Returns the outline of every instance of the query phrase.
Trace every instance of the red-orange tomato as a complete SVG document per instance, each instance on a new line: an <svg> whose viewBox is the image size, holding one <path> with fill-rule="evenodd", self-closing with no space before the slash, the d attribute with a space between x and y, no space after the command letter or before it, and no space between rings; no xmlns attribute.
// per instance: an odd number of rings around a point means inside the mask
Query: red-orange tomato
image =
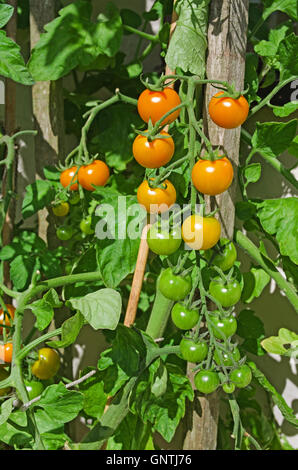
<svg viewBox="0 0 298 470"><path fill-rule="evenodd" d="M246 119L249 111L249 105L245 97L241 95L238 99L228 98L230 97L216 98L217 97L224 93L220 92L214 95L211 99L209 103L209 114L214 123L215 123L220 127L228 129L237 128L235 127L241 126Z"/></svg>
<svg viewBox="0 0 298 470"><path fill-rule="evenodd" d="M139 204L143 205L148 213L161 213L167 211L175 203L176 199L176 192L175 188L172 183L168 180L163 181L165 188L150 188L147 180L144 180L137 190L137 197Z"/></svg>
<svg viewBox="0 0 298 470"><path fill-rule="evenodd" d="M73 191L78 190L77 177L77 175L75 176L78 167L74 166L72 167L67 169L60 173L60 181L63 187L68 187L70 183L72 183L69 189Z"/></svg>
<svg viewBox="0 0 298 470"><path fill-rule="evenodd" d="M104 186L107 182L109 178L110 174L109 169L105 162L100 160L96 160L89 165L83 166L79 169L78 176L78 180L80 185L85 189L89 191L94 191L96 186Z"/></svg>
<svg viewBox="0 0 298 470"><path fill-rule="evenodd" d="M14 316L15 308L10 304L6 304L6 308L9 314L9 317L7 313L4 314L4 310L2 309L0 309L0 334L2 334L3 330L2 326L11 326Z"/></svg>
<svg viewBox="0 0 298 470"><path fill-rule="evenodd" d="M176 91L169 87L165 87L162 91L151 91L146 89L141 93L139 97L137 106L139 115L144 121L148 123L150 118L154 125L164 115L169 111L180 104L181 102L180 98ZM180 108L172 113L166 118L162 121L162 125L168 124L174 121L180 114Z"/></svg>
<svg viewBox="0 0 298 470"><path fill-rule="evenodd" d="M0 344L0 362L11 363L12 360L13 344L10 342L4 344Z"/></svg>
<svg viewBox="0 0 298 470"><path fill-rule="evenodd" d="M214 161L205 160L201 159L197 161L192 170L192 179L193 183L197 190L203 194L215 196L227 190L231 184L233 179L233 174L234 174L232 165L229 160L225 157Z"/></svg>
<svg viewBox="0 0 298 470"><path fill-rule="evenodd" d="M139 164L146 168L158 168L167 164L171 159L174 153L175 147L174 142L171 136L162 130L161 134L168 137L163 139L159 138L154 139L150 142L146 137L142 135L138 135L135 139L133 143L133 153L134 157Z"/></svg>

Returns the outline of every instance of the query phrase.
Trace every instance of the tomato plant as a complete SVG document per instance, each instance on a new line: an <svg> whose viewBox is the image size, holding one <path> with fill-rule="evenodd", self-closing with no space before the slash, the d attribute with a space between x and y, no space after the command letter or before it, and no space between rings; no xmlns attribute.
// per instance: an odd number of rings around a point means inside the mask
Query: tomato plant
<svg viewBox="0 0 298 470"><path fill-rule="evenodd" d="M89 191L94 191L96 186L104 186L107 182L110 176L110 172L108 167L104 161L98 160L94 160L91 164L80 167L78 173L78 181L81 186L85 189Z"/></svg>
<svg viewBox="0 0 298 470"><path fill-rule="evenodd" d="M54 0L47 1L48 8L36 11L35 2L21 1L14 13L13 2L0 1L0 68L1 82L5 89L0 138L1 207L0 226L0 365L0 448L35 450L156 450L176 446L177 428L185 449L289 450L297 438L284 425L285 420L295 429L298 423L288 395L293 378L287 363L297 356L298 333L290 330L297 307L297 183L294 170L297 147L296 91L297 71L296 1L239 2L239 11L229 7L226 0L219 9L206 0L134 2L126 8L123 2L66 1L55 15ZM211 394L213 414L204 413L204 394ZM284 361L273 361L267 353L280 355ZM278 327L277 335L266 338L266 332ZM277 407L282 416L283 426L275 419ZM187 434L181 424L182 420L190 425ZM142 3L153 4L143 12ZM34 129L21 128L28 121Z"/></svg>
<svg viewBox="0 0 298 470"><path fill-rule="evenodd" d="M194 382L196 387L198 391L204 394L208 394L212 393L219 387L220 383L219 377L217 373L215 371L209 370L202 370L196 374L194 378Z"/></svg>
<svg viewBox="0 0 298 470"><path fill-rule="evenodd" d="M38 350L38 358L32 366L32 374L38 378L44 380L50 379L56 375L59 369L60 365L60 359L58 354L56 350L49 348L45 347Z"/></svg>
<svg viewBox="0 0 298 470"><path fill-rule="evenodd" d="M168 112L172 109L180 104L181 102L180 98L176 91L169 87L165 87L162 91L153 91L146 89L142 92L138 98L137 108L141 118L148 123L150 119L154 125L158 120L159 120ZM180 108L172 113L168 114L170 115L162 121L162 124L167 124L173 122L179 116Z"/></svg>
<svg viewBox="0 0 298 470"><path fill-rule="evenodd" d="M193 167L192 172L192 181L197 190L203 194L210 195L216 195L220 194L228 189L232 182L234 173L231 162L225 156L214 161L199 159Z"/></svg>
<svg viewBox="0 0 298 470"><path fill-rule="evenodd" d="M193 328L197 324L199 320L199 314L197 310L191 309L180 303L176 303L173 308L171 312L171 317L173 322L177 328L184 330L189 330ZM177 288L179 288L179 284L177 282Z"/></svg>
<svg viewBox="0 0 298 470"><path fill-rule="evenodd" d="M229 280L225 281L221 278L218 277L213 279L210 283L209 288L210 294L224 307L230 307L236 304L240 300L241 296L241 286L237 280Z"/></svg>
<svg viewBox="0 0 298 470"><path fill-rule="evenodd" d="M147 234L147 242L150 250L159 255L169 255L175 253L179 248L181 244L181 230L175 226L172 230L163 229L157 224L152 225Z"/></svg>
<svg viewBox="0 0 298 470"><path fill-rule="evenodd" d="M177 301L182 300L188 295L191 289L192 285L190 276L183 277L179 275L174 274L172 268L168 268L162 272L159 279L159 288L161 292L166 298Z"/></svg>
<svg viewBox="0 0 298 470"><path fill-rule="evenodd" d="M190 216L183 222L182 229L182 237L185 242L191 248L195 250L207 250L213 247L219 240L221 231L221 227L219 221L213 217L203 217L199 215L195 214Z"/></svg>
<svg viewBox="0 0 298 470"><path fill-rule="evenodd" d="M139 164L146 168L158 168L167 164L171 159L174 153L175 148L173 139L171 137L166 131L162 131L160 135L164 138L158 138L158 137L151 141L149 141L147 137L143 135L138 135L134 140L132 149L134 157Z"/></svg>
<svg viewBox="0 0 298 470"><path fill-rule="evenodd" d="M202 361L207 357L208 351L208 344L203 341L195 341L189 338L183 338L180 343L180 348L182 357L187 361L194 363L198 363Z"/></svg>
<svg viewBox="0 0 298 470"><path fill-rule="evenodd" d="M211 99L209 105L209 114L212 120L219 126L228 129L236 128L242 125L246 119L248 115L249 109L249 105L245 97L241 96L236 99L229 97L220 97L224 92L219 92L214 95Z"/></svg>
<svg viewBox="0 0 298 470"><path fill-rule="evenodd" d="M144 180L138 188L137 193L137 197L139 204L143 205L148 213L160 213L169 210L171 206L175 203L176 199L176 191L174 186L169 180L165 180L160 187L151 187L147 180Z"/></svg>
<svg viewBox="0 0 298 470"><path fill-rule="evenodd" d="M0 309L0 334L4 333L3 332L3 327L9 326L8 327L12 326L14 315L15 310L14 306L10 304L6 304L5 306L6 310L5 312L3 308Z"/></svg>

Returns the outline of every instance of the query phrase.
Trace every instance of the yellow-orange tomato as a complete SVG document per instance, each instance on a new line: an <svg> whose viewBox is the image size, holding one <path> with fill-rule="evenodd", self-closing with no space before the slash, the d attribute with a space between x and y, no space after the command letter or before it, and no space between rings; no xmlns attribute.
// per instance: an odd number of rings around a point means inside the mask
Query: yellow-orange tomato
<svg viewBox="0 0 298 470"><path fill-rule="evenodd" d="M38 360L36 360L32 366L32 373L37 377L42 380L48 380L56 375L60 367L60 359L58 354L56 350L50 348L44 347L46 348L41 348L38 352Z"/></svg>
<svg viewBox="0 0 298 470"><path fill-rule="evenodd" d="M175 203L176 199L176 191L174 186L168 179L163 182L165 188L151 188L146 179L139 187L137 191L137 197L139 204L143 205L148 213L161 213L167 211Z"/></svg>
<svg viewBox="0 0 298 470"><path fill-rule="evenodd" d="M195 250L207 250L213 247L218 241L220 237L221 230L221 226L218 220L213 217L203 217L197 214L189 216L183 223L182 226L182 237L185 243L191 248Z"/></svg>
<svg viewBox="0 0 298 470"><path fill-rule="evenodd" d="M215 94L211 99L209 103L209 114L214 123L223 128L230 129L235 128L243 124L247 117L249 110L249 105L245 97L241 95L238 99L228 98L230 97L216 98L217 97L224 93L222 91Z"/></svg>
<svg viewBox="0 0 298 470"><path fill-rule="evenodd" d="M77 173L77 168L78 167L74 166L72 167L67 169L60 173L60 181L63 187L67 187L72 183L69 189L73 191L78 190L77 178L76 171Z"/></svg>
<svg viewBox="0 0 298 470"><path fill-rule="evenodd" d="M159 138L154 139L150 142L146 137L142 135L138 135L135 139L133 143L133 153L134 157L139 164L146 168L158 168L167 164L171 159L174 153L175 147L174 142L171 136L162 130L161 134L168 137L163 139Z"/></svg>
<svg viewBox="0 0 298 470"><path fill-rule="evenodd" d="M203 194L210 195L217 195L227 190L231 184L233 179L233 174L234 174L232 165L229 160L225 157L214 161L205 160L201 159L197 161L192 170L192 179L193 183L197 190Z"/></svg>
<svg viewBox="0 0 298 470"><path fill-rule="evenodd" d="M96 186L104 186L107 182L109 178L110 174L109 169L105 162L100 160L96 160L89 165L83 166L79 169L78 176L78 180L80 185L85 189L89 191L94 191Z"/></svg>
<svg viewBox="0 0 298 470"><path fill-rule="evenodd" d="M1 307L0 312L0 334L2 334L3 330L2 326L3 327L7 326L11 326L13 318L14 318L15 308L10 304L6 304L6 308L9 314L9 316Z"/></svg>
<svg viewBox="0 0 298 470"><path fill-rule="evenodd" d="M11 363L12 360L13 344L10 342L4 344L0 344L0 362Z"/></svg>
<svg viewBox="0 0 298 470"><path fill-rule="evenodd" d="M144 121L148 123L150 118L154 125L162 116L181 103L180 97L175 90L169 87L165 87L162 91L150 91L149 89L145 89L139 96L137 106L139 115ZM162 121L162 125L168 124L174 121L180 114L180 108L172 113L166 118Z"/></svg>

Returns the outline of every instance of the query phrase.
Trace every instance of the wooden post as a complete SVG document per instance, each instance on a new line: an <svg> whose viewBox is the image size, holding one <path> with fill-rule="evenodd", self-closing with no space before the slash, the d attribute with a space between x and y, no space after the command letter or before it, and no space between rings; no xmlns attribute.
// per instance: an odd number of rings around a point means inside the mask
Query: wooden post
<svg viewBox="0 0 298 470"><path fill-rule="evenodd" d="M44 81L35 83L32 90L33 110L35 125L38 134L35 140L35 158L36 162L37 178L43 178L43 168L47 165L55 165L58 161L64 157L64 128L63 95L62 80L56 81ZM56 17L56 4L55 0L45 0L41 2L38 0L30 0L30 30L31 50L38 41L45 25ZM45 240L51 248L53 245L53 240L57 240L54 234L54 225L51 221L52 215L47 210L43 210L38 213L39 219L39 236Z"/></svg>
<svg viewBox="0 0 298 470"><path fill-rule="evenodd" d="M210 4L208 38L207 79L225 80L235 84L237 90L242 90L244 82L245 62L249 0L212 0ZM234 229L235 205L235 197L237 181L237 167L239 159L240 133L240 128L229 130L222 129L214 124L209 117L208 106L210 99L217 91L212 85L206 86L204 110L205 132L214 147L219 145L234 165L235 177L230 189L217 197L210 197L206 199L206 204L209 211L219 206L220 210L217 216L221 222L222 230L221 236L232 239ZM212 450L216 448L217 438L217 427L219 411L219 397L215 393L205 398L197 397L194 402L189 408L185 421L187 431L183 449ZM192 373L190 365L189 374L191 381L193 381Z"/></svg>

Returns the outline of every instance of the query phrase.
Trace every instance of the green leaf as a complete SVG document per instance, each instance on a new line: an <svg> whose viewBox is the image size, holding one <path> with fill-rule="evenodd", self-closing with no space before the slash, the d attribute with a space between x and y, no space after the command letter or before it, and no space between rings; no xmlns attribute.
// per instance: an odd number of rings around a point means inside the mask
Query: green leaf
<svg viewBox="0 0 298 470"><path fill-rule="evenodd" d="M296 136L293 140L288 149L288 153L295 156L296 157L298 157L298 136Z"/></svg>
<svg viewBox="0 0 298 470"><path fill-rule="evenodd" d="M284 399L276 390L261 371L258 369L254 363L250 361L248 364L252 371L255 378L259 383L267 392L271 394L273 401L277 406L281 412L284 418L290 423L297 427L298 425L298 420L295 416L294 412L287 404Z"/></svg>
<svg viewBox="0 0 298 470"><path fill-rule="evenodd" d="M236 202L236 213L237 217L241 220L250 220L256 213L256 208L254 204L248 201L238 201L240 202Z"/></svg>
<svg viewBox="0 0 298 470"><path fill-rule="evenodd" d="M108 394L104 391L105 385L103 379L103 372L96 372L96 373L79 384L79 391L83 394L84 398L83 411L89 416L99 419L102 415L104 411L107 400ZM88 373L90 368L85 369L81 375Z"/></svg>
<svg viewBox="0 0 298 470"><path fill-rule="evenodd" d="M178 67L184 71L203 77L205 73L205 56L207 48L207 40L206 40L208 21L208 10L209 0L193 0L191 3L191 8L188 0L182 0L177 3L176 9L178 14L178 20L168 48L165 60L171 70L176 70Z"/></svg>
<svg viewBox="0 0 298 470"><path fill-rule="evenodd" d="M71 421L76 418L83 406L83 396L80 392L68 390L62 383L51 385L44 390L41 399L37 402L32 404L30 408L37 407L35 411L35 415L39 431L42 433L51 431L59 427L64 423Z"/></svg>
<svg viewBox="0 0 298 470"><path fill-rule="evenodd" d="M14 10L13 6L6 4L1 4L0 7L0 28L3 28L8 22L12 16L14 11Z"/></svg>
<svg viewBox="0 0 298 470"><path fill-rule="evenodd" d="M245 76L245 83L244 87L249 89L246 95L247 100L248 99L249 103L253 101L261 101L257 94L259 86L259 80L257 71L258 65L258 55L251 53L246 53Z"/></svg>
<svg viewBox="0 0 298 470"><path fill-rule="evenodd" d="M97 19L96 23L91 22L90 18L92 9L91 2L84 0L77 0L59 11L59 17L48 24L44 28L46 32L42 34L39 41L33 50L29 63L29 69L36 80L56 80L64 76L79 65L86 66L93 62L101 53L109 57L114 56L119 49L122 35L122 22L117 8L111 3L107 4L105 13L100 14Z"/></svg>
<svg viewBox="0 0 298 470"><path fill-rule="evenodd" d="M7 77L11 79L24 85L30 85L34 84L34 81L25 65L24 60L20 52L20 48L13 40L6 36L5 32L1 30L0 33L0 75Z"/></svg>
<svg viewBox="0 0 298 470"><path fill-rule="evenodd" d="M13 259L10 263L10 276L14 286L15 290L22 290L28 286L32 276L33 272L37 270L40 266L39 259L28 255L22 255L20 254Z"/></svg>
<svg viewBox="0 0 298 470"><path fill-rule="evenodd" d="M242 171L243 171L243 174L246 180L245 183L245 187L250 183L254 183L258 181L260 179L261 175L261 164L259 163L253 163L244 167Z"/></svg>
<svg viewBox="0 0 298 470"><path fill-rule="evenodd" d="M269 41L263 40L261 41L254 46L254 49L257 54L271 59L272 60L271 65L275 65L275 68L278 68L276 62L275 64L276 59L275 57L277 53L279 45L286 36L289 29L288 25L282 25L274 29L271 29L269 33Z"/></svg>
<svg viewBox="0 0 298 470"><path fill-rule="evenodd" d="M120 14L122 22L122 24L129 26L130 26L136 29L140 27L142 23L142 20L140 16L134 11L129 9L124 8L120 10ZM131 32L125 31L125 34L132 34Z"/></svg>
<svg viewBox="0 0 298 470"><path fill-rule="evenodd" d="M282 153L289 147L293 140L296 135L297 119L294 119L290 121L285 123L281 122L275 122L257 123L256 130L253 135L252 140L252 144L255 149L260 151L265 154L270 156L277 157Z"/></svg>
<svg viewBox="0 0 298 470"><path fill-rule="evenodd" d="M84 318L80 312L77 312L76 314L64 321L62 325L61 340L51 341L47 343L50 347L59 348L65 348L73 344L77 337L81 329L84 324Z"/></svg>
<svg viewBox="0 0 298 470"><path fill-rule="evenodd" d="M0 425L0 441L18 449L31 448L33 443L33 437L30 433L30 431L27 418L27 414L21 411L15 411L9 415L9 419Z"/></svg>
<svg viewBox="0 0 298 470"><path fill-rule="evenodd" d="M285 80L291 77L296 78L298 75L298 65L297 61L298 49L298 36L296 36L294 32L288 36L280 43L279 48L277 54L277 58L279 63L280 77L280 81Z"/></svg>
<svg viewBox="0 0 298 470"><path fill-rule="evenodd" d="M241 300L246 303L252 302L255 298L260 296L264 288L266 287L270 280L268 273L261 268L252 268L249 272L243 274L243 279L244 283L242 291Z"/></svg>
<svg viewBox="0 0 298 470"><path fill-rule="evenodd" d="M267 352L291 357L298 357L298 335L295 333L285 328L281 328L278 333L278 336L272 336L263 340L261 344L262 346Z"/></svg>
<svg viewBox="0 0 298 470"><path fill-rule="evenodd" d="M237 335L244 339L243 343L241 345L241 349L248 352L252 353L258 356L264 355L264 351L261 346L261 342L265 336L265 332L263 322L256 316L252 310L246 309L241 311L237 319Z"/></svg>
<svg viewBox="0 0 298 470"><path fill-rule="evenodd" d="M126 104L120 103L103 110L94 121L90 134L90 149L96 153L99 151L103 154L108 165L119 171L125 170L127 163L133 159L132 150L132 143L136 136L133 130L132 125L137 128L141 126L142 122L139 117L134 107ZM137 65L139 72L140 70L139 65Z"/></svg>
<svg viewBox="0 0 298 470"><path fill-rule="evenodd" d="M51 183L47 181L42 180L38 180L31 184L26 187L26 191L23 202L22 209L22 213L24 218L28 218L51 203L55 196L55 191Z"/></svg>
<svg viewBox="0 0 298 470"><path fill-rule="evenodd" d="M121 295L116 291L109 288L104 288L91 293L81 298L71 299L68 302L71 306L82 314L86 320L95 330L104 329L114 330L117 326L120 318L121 310Z"/></svg>
<svg viewBox="0 0 298 470"><path fill-rule="evenodd" d="M115 240L113 243L102 249L98 247L98 265L104 282L106 286L113 288L117 287L123 279L127 277L128 274L133 273L136 263L140 240L132 240L128 238L123 239Z"/></svg>
<svg viewBox="0 0 298 470"><path fill-rule="evenodd" d="M290 196L289 198L279 199L273 199L265 200L261 203L256 204L258 212L257 213L261 224L265 231L272 235L275 235L280 248L281 254L289 257L294 263L298 264L298 238L297 234L298 224L298 199Z"/></svg>
<svg viewBox="0 0 298 470"><path fill-rule="evenodd" d="M6 422L9 418L10 414L11 415L13 408L14 397L7 399L3 402L2 402L0 410L0 426ZM1 10L0 8L0 12L1 14Z"/></svg>
<svg viewBox="0 0 298 470"><path fill-rule="evenodd" d="M287 103L283 106L273 106L273 112L276 116L281 117L286 117L294 112L298 109L298 101L292 101Z"/></svg>
<svg viewBox="0 0 298 470"><path fill-rule="evenodd" d="M42 332L51 322L54 315L54 308L58 308L62 306L62 302L60 302L59 297L57 293L54 289L50 289L43 297L43 298L36 301L27 306L32 310L32 311L36 318L36 322L35 326Z"/></svg>
<svg viewBox="0 0 298 470"><path fill-rule="evenodd" d="M264 19L268 18L271 14L278 10L285 13L295 20L298 20L298 14L297 9L298 9L296 0L263 0L264 6L265 7L262 16Z"/></svg>
<svg viewBox="0 0 298 470"><path fill-rule="evenodd" d="M155 1L149 12L144 12L143 14L143 18L147 21L154 21L169 15L172 13L172 0L155 0Z"/></svg>

